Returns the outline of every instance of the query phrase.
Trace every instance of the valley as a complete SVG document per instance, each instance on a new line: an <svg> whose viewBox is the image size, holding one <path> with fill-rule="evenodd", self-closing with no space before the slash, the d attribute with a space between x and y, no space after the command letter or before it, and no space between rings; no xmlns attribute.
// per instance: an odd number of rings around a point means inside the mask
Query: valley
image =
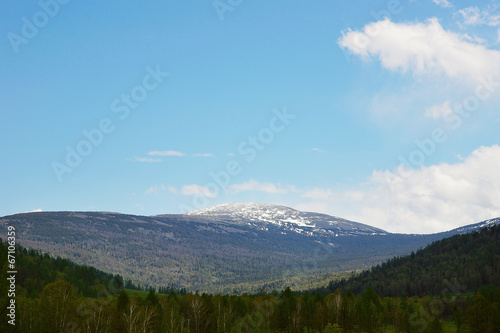
<svg viewBox="0 0 500 333"><path fill-rule="evenodd" d="M255 292L263 288L269 290L282 288L292 285L297 288L315 285L319 281L326 281L344 272L367 268L393 257L408 254L439 239L476 230L482 226L499 223L499 218L442 233L425 235L394 234L371 226L323 214L298 211L284 206L250 203L234 203L211 207L181 215L138 216L107 212L42 212L18 214L0 218L0 232L3 236L8 225L15 225L20 245L72 260L77 263L92 266L134 281L142 285L155 286L171 285L192 291L215 292Z"/></svg>

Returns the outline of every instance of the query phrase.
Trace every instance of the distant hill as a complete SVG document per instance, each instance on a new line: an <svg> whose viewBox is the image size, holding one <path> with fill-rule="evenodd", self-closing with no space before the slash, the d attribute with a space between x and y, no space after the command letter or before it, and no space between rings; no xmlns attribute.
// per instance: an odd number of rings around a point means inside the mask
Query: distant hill
<svg viewBox="0 0 500 333"><path fill-rule="evenodd" d="M182 215L139 216L104 212L44 212L17 214L0 218L0 237L5 237L7 225L16 226L17 242L21 245L42 251L119 275L144 285L159 286L172 285L176 287L209 292L256 291L264 284L279 289L290 283L290 279L309 281L317 275L367 268L395 256L407 254L436 240L456 234L476 230L481 224L473 225L444 233L425 235L393 234L371 226L328 215L298 211L284 206L248 203L235 203L216 206ZM497 223L498 219L487 223Z"/></svg>
<svg viewBox="0 0 500 333"><path fill-rule="evenodd" d="M500 225L489 223L483 223L484 228L479 231L454 236L434 242L423 249L417 251L406 256L394 258L350 278L330 282L327 288L319 289L325 294L339 289L345 291L349 290L355 293L361 293L370 287L379 295L393 297L405 294L409 296L430 294L437 295L448 292L455 293L466 290L475 290L487 285L500 286Z"/></svg>
<svg viewBox="0 0 500 333"><path fill-rule="evenodd" d="M77 289L81 296L88 297L97 297L102 289L118 290L124 287L124 282L122 276L107 273L89 266L76 264L68 259L64 259L59 257L55 258L36 250L28 249L18 245L15 252L16 285L21 288L17 293L27 297L36 297L47 284L54 282L59 279L63 279L73 284ZM8 250L7 245L0 241L0 269L4 272L9 271L7 258ZM5 278L0 281L0 290L5 290L8 284Z"/></svg>

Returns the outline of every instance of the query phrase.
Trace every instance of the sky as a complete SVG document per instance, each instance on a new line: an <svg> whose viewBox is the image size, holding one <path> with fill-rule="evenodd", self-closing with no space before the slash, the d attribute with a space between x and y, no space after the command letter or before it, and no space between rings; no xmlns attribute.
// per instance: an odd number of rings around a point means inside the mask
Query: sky
<svg viewBox="0 0 500 333"><path fill-rule="evenodd" d="M227 202L259 202L284 205L300 210L325 213L372 225L391 232L414 233L438 232L500 216L500 149L498 138L500 119L500 1L394 0L380 1L210 0L188 1L70 1L66 0L10 1L0 3L0 154L0 216L33 211L109 211L140 215L175 214Z"/></svg>

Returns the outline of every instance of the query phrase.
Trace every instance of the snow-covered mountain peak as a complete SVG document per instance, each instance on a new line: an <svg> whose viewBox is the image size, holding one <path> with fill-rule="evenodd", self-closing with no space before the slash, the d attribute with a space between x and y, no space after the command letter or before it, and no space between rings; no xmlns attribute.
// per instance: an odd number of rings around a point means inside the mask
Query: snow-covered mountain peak
<svg viewBox="0 0 500 333"><path fill-rule="evenodd" d="M286 222L299 225L305 227L313 227L315 225L303 217L301 212L288 207L277 205L258 203L236 202L238 203L226 203L189 212L188 215L197 215L217 217L228 217L239 220L243 219L254 222L266 222L276 224L281 224L282 222Z"/></svg>
<svg viewBox="0 0 500 333"><path fill-rule="evenodd" d="M277 211L297 211L291 208L283 206L270 204L261 203L243 202L234 202L232 203L225 203L192 211L187 213L189 215L223 215L235 213L254 212Z"/></svg>
<svg viewBox="0 0 500 333"><path fill-rule="evenodd" d="M285 206L259 203L240 203L226 203L189 212L187 215L196 216L201 216L219 219L231 220L237 223L255 224L260 227L270 224L279 226L284 229L306 234L311 235L320 233L325 235L325 233L337 236L342 235L364 235L387 234L384 230L329 215L299 211Z"/></svg>

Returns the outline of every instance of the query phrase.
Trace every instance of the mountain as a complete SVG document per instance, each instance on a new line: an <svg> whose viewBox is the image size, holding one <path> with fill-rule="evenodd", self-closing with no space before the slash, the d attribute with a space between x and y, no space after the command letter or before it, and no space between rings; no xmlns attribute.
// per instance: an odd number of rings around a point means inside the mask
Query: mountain
<svg viewBox="0 0 500 333"><path fill-rule="evenodd" d="M299 233L310 236L326 235L343 236L370 235L384 235L389 233L374 227L340 218L318 213L302 212L296 210L288 207L277 205L254 203L228 203L197 210L187 213L190 216L200 216L213 218L219 220L230 221L234 223L244 223L258 227L265 227L269 225L274 225L278 226L284 230Z"/></svg>
<svg viewBox="0 0 500 333"><path fill-rule="evenodd" d="M332 273L369 267L395 256L407 254L437 240L455 234L468 232L480 226L470 226L444 233L425 235L393 234L370 226L323 214L301 212L287 207L262 204L235 203L215 206L182 215L139 216L105 212L42 212L18 214L0 218L0 235L5 238L7 225L15 226L18 244L101 269L139 283L159 286L172 285L176 287L211 292L253 291L266 284L270 288L280 288L290 283L290 279L314 279L317 274L331 277Z"/></svg>

